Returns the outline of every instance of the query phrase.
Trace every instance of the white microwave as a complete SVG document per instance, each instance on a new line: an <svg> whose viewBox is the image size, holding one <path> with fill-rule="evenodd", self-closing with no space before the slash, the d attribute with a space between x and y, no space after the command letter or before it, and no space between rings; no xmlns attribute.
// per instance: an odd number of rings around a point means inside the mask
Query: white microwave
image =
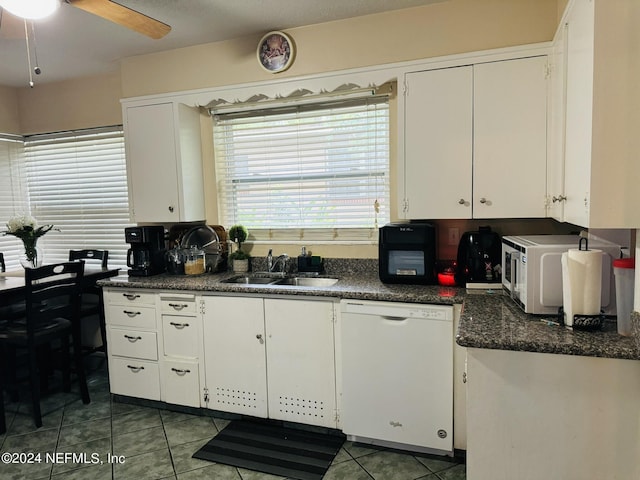
<svg viewBox="0 0 640 480"><path fill-rule="evenodd" d="M561 258L562 253L574 248L578 248L579 237L575 235L530 235L526 236L502 236L502 280L503 288L526 313L537 314L556 314L563 303L563 292ZM616 315L615 296L615 286L612 264L613 260L620 257L620 246L603 240L595 240L589 239L589 248L603 250L601 307L605 314Z"/></svg>

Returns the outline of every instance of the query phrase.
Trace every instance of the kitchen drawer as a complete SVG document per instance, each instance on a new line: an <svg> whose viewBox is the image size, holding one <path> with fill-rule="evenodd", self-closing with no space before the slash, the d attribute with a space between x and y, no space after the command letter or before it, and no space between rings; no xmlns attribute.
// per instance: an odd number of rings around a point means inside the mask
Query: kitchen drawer
<svg viewBox="0 0 640 480"><path fill-rule="evenodd" d="M152 360L158 360L157 337L155 332L140 331L110 328L109 333L108 347L110 355Z"/></svg>
<svg viewBox="0 0 640 480"><path fill-rule="evenodd" d="M117 289L119 290L106 290L104 293L104 301L106 305L112 304L117 305L144 305L155 306L155 294L150 292L126 290Z"/></svg>
<svg viewBox="0 0 640 480"><path fill-rule="evenodd" d="M137 328L156 329L156 309L148 306L132 305L105 305L105 313L106 323L111 326L121 326L129 328Z"/></svg>
<svg viewBox="0 0 640 480"><path fill-rule="evenodd" d="M194 317L176 316L162 314L164 349L164 354L168 356L174 356L196 358L199 356L198 341L198 327L197 323L198 319Z"/></svg>
<svg viewBox="0 0 640 480"><path fill-rule="evenodd" d="M164 401L168 403L196 407L200 407L199 366L197 362L181 361L165 361L162 368L163 374L163 383Z"/></svg>
<svg viewBox="0 0 640 480"><path fill-rule="evenodd" d="M161 310L163 313L186 314L196 314L196 306L195 295L183 294L184 295L177 294L175 295L167 296L161 295Z"/></svg>
<svg viewBox="0 0 640 480"><path fill-rule="evenodd" d="M159 368L157 363L132 359L114 357L110 357L109 370L109 375L110 389L111 393L155 400L160 400L160 383Z"/></svg>

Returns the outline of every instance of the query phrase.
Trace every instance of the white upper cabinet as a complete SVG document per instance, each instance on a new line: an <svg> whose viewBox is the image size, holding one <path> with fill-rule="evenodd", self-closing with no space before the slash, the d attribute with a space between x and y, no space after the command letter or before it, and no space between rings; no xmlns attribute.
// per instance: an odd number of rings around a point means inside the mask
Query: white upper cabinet
<svg viewBox="0 0 640 480"><path fill-rule="evenodd" d="M400 217L411 219L545 217L547 137L547 56L540 56L406 74L404 132L404 162L400 162Z"/></svg>
<svg viewBox="0 0 640 480"><path fill-rule="evenodd" d="M474 107L473 218L532 218L545 216L547 137L547 57L543 56L474 65Z"/></svg>
<svg viewBox="0 0 640 480"><path fill-rule="evenodd" d="M124 107L126 151L131 219L135 222L180 222L205 220L200 127L199 110L177 103L162 103L151 105Z"/></svg>
<svg viewBox="0 0 640 480"><path fill-rule="evenodd" d="M566 59L567 29L565 24L558 32L554 42L550 59L550 91L549 132L547 174L547 215L559 221L564 221L564 207L566 200L565 192L564 163L565 129L566 75L567 64Z"/></svg>
<svg viewBox="0 0 640 480"><path fill-rule="evenodd" d="M472 194L473 70L471 66L410 73L406 75L405 118L405 165L404 183L406 212L399 212L402 218L470 218Z"/></svg>
<svg viewBox="0 0 640 480"><path fill-rule="evenodd" d="M640 162L638 156L640 149L640 92L638 85L640 70L637 30L640 23L640 11L637 0L621 0L613 2L602 0L576 0L569 3L553 45L557 49L564 43L566 76L553 77L554 82L566 82L552 87L566 92L564 105L551 104L558 108L564 107L565 122L552 127L556 129L564 127L564 131L554 132L554 136L564 137L563 148L555 149L553 162L563 168L564 190L562 194L565 199L561 220L584 227L599 228L637 228L640 224L640 190L637 185L640 174ZM552 210L550 214L558 219L558 214Z"/></svg>

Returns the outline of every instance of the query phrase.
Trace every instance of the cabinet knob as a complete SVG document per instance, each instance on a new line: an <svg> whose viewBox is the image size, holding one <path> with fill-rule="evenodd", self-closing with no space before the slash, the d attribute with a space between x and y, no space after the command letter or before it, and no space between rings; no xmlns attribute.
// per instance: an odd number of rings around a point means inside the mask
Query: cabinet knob
<svg viewBox="0 0 640 480"><path fill-rule="evenodd" d="M486 198L483 197L478 201L482 204L486 204L487 202Z"/></svg>
<svg viewBox="0 0 640 480"><path fill-rule="evenodd" d="M261 334L257 334L256 337L256 339L258 339L261 345L262 344L264 343L263 335Z"/></svg>
<svg viewBox="0 0 640 480"><path fill-rule="evenodd" d="M169 206L168 208L169 212L173 213L174 212L174 208L173 206Z"/></svg>
<svg viewBox="0 0 640 480"><path fill-rule="evenodd" d="M465 201L462 197L458 202L461 205L465 205L466 202Z"/></svg>
<svg viewBox="0 0 640 480"><path fill-rule="evenodd" d="M567 197L563 195L558 195L560 196L553 196L552 198L552 202L554 203L559 202L566 201Z"/></svg>

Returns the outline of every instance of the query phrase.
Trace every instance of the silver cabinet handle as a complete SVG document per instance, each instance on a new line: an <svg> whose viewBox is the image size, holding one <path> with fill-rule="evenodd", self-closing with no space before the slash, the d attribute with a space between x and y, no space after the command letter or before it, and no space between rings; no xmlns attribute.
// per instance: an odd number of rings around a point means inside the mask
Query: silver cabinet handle
<svg viewBox="0 0 640 480"><path fill-rule="evenodd" d="M127 365L127 369L128 367L133 373L137 373L144 369L144 367L142 366L138 366L138 367L130 365Z"/></svg>
<svg viewBox="0 0 640 480"><path fill-rule="evenodd" d="M187 375L185 374L190 373L190 370L188 369L181 369L173 368L172 366L171 370L177 374L177 375L182 376Z"/></svg>
<svg viewBox="0 0 640 480"><path fill-rule="evenodd" d="M393 427L402 427L403 425L402 423L394 421L390 421L389 424Z"/></svg>
<svg viewBox="0 0 640 480"><path fill-rule="evenodd" d="M138 298L140 298L140 295L136 294L128 293L123 293L122 295L128 300L132 301Z"/></svg>
<svg viewBox="0 0 640 480"><path fill-rule="evenodd" d="M169 212L173 213L174 212L174 208L173 206L169 206L168 208Z"/></svg>
<svg viewBox="0 0 640 480"><path fill-rule="evenodd" d="M256 337L256 339L258 339L261 345L262 344L264 343L263 335L261 334L257 334Z"/></svg>
<svg viewBox="0 0 640 480"><path fill-rule="evenodd" d="M176 328L177 329L182 329L186 327L190 327L188 323L180 323L170 322L170 325Z"/></svg>
<svg viewBox="0 0 640 480"><path fill-rule="evenodd" d="M132 343L134 343L138 341L138 340L142 340L142 337L138 336L133 337L135 336L126 335L125 333L124 337Z"/></svg>
<svg viewBox="0 0 640 480"><path fill-rule="evenodd" d="M478 201L482 204L486 204L487 202L486 198L483 197Z"/></svg>
<svg viewBox="0 0 640 480"><path fill-rule="evenodd" d="M176 310L180 311L181 310L189 306L187 305L189 304L179 304L169 303L169 306Z"/></svg>
<svg viewBox="0 0 640 480"><path fill-rule="evenodd" d="M463 205L465 205L466 202L465 201L462 197L458 202L458 204Z"/></svg>
<svg viewBox="0 0 640 480"><path fill-rule="evenodd" d="M133 311L123 310L123 313L130 317L134 317L141 314L141 312L137 311Z"/></svg>

